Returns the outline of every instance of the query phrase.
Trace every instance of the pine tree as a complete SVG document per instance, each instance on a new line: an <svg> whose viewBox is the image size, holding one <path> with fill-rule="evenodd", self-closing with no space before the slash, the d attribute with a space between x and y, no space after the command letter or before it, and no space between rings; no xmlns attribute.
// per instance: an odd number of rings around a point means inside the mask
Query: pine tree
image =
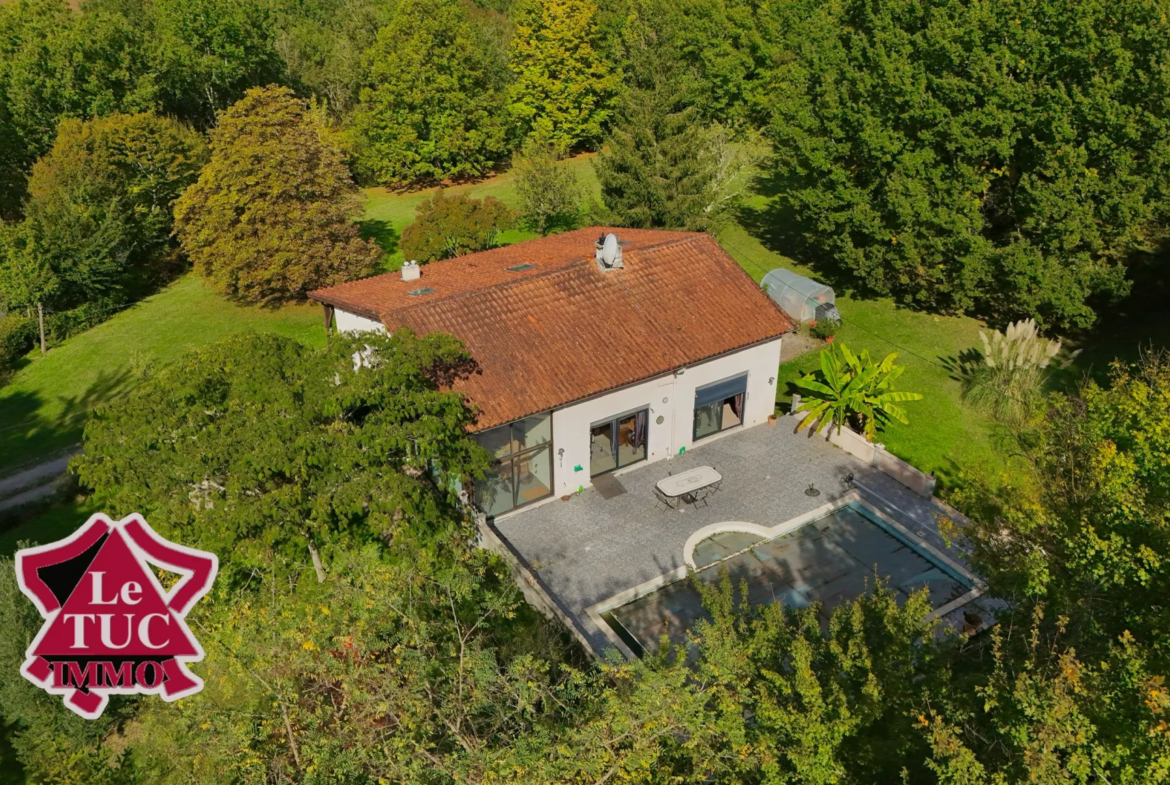
<svg viewBox="0 0 1170 785"><path fill-rule="evenodd" d="M668 83L648 88L632 87L623 100L619 117L604 149L593 163L601 186L603 200L616 224L634 227L662 227L695 230L705 229L709 223L708 207L714 200L717 179L716 162L709 145L710 135L700 126L695 107L686 104L677 86Z"/></svg>

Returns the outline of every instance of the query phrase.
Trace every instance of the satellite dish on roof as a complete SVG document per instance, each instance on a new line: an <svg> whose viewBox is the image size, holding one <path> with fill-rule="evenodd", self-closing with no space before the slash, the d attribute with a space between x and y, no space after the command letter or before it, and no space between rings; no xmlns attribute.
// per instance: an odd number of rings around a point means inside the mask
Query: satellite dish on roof
<svg viewBox="0 0 1170 785"><path fill-rule="evenodd" d="M596 249L596 258L599 265L603 270L619 268L623 267L622 262L621 244L615 234L609 233L603 239L599 239Z"/></svg>

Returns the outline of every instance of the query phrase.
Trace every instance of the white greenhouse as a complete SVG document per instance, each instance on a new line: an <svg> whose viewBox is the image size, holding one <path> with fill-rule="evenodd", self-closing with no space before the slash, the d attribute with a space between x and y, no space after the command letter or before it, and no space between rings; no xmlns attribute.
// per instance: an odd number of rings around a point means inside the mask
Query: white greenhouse
<svg viewBox="0 0 1170 785"><path fill-rule="evenodd" d="M786 314L800 322L807 322L811 320L829 320L839 324L841 320L835 305L835 296L833 288L783 268L776 268L767 273L760 284Z"/></svg>

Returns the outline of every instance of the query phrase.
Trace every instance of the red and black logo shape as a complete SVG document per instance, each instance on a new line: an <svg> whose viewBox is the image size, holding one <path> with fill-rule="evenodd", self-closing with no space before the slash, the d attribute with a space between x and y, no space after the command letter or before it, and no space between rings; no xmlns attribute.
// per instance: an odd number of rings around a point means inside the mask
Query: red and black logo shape
<svg viewBox="0 0 1170 785"><path fill-rule="evenodd" d="M142 517L134 514L116 523L98 513L68 539L19 551L14 559L19 586L46 620L27 652L20 672L31 682L53 694L65 696L65 705L84 718L95 719L103 713L110 694L157 694L168 702L196 694L204 683L187 669L187 663L201 661L205 653L183 620L192 606L209 591L219 566L216 555L171 543L152 530ZM181 576L168 590L162 586L152 566Z"/></svg>

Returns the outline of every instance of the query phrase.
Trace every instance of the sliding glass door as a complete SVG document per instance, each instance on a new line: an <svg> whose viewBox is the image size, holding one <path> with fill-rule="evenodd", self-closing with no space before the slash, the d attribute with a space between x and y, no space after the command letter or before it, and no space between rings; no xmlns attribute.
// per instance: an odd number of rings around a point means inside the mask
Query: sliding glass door
<svg viewBox="0 0 1170 785"><path fill-rule="evenodd" d="M696 389L693 435L694 441L742 424L746 399L746 389L747 375L743 374L708 385Z"/></svg>
<svg viewBox="0 0 1170 785"><path fill-rule="evenodd" d="M496 516L550 495L552 490L551 437L551 414L541 414L477 434L476 441L491 452L497 459L487 477L476 485L476 504L487 516Z"/></svg>
<svg viewBox="0 0 1170 785"><path fill-rule="evenodd" d="M615 419L595 424L590 428L590 476L595 476L619 469L645 459L647 447L648 410L643 410L620 416Z"/></svg>

